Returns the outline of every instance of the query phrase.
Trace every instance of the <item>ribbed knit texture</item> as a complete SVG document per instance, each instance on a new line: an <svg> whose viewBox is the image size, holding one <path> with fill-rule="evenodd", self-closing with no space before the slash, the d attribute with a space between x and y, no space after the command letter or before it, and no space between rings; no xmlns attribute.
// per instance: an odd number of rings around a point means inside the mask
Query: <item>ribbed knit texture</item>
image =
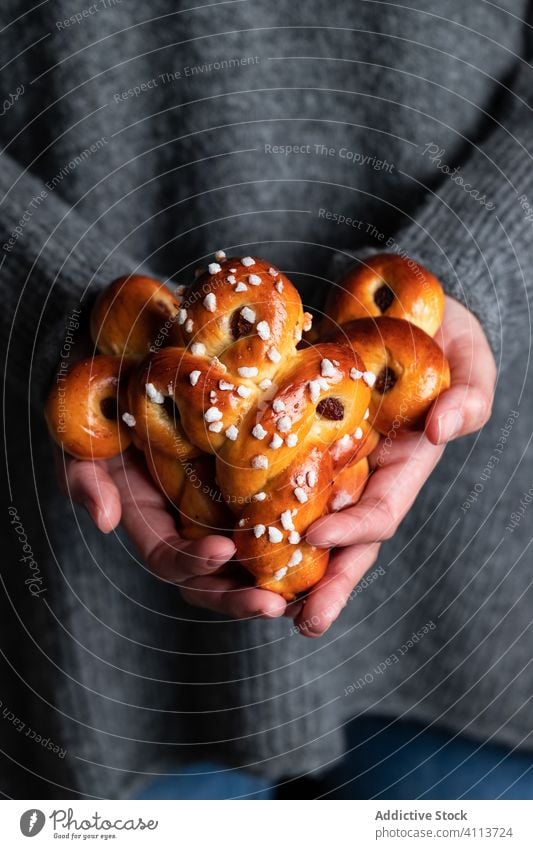
<svg viewBox="0 0 533 849"><path fill-rule="evenodd" d="M18 536L4 510L2 705L26 723L23 732L5 718L0 724L3 792L17 797L127 796L151 774L177 770L184 760L211 758L261 771L275 779L326 768L343 752L343 724L364 711L416 718L471 735L530 749L532 675L530 515L526 512L512 533L504 529L531 485L529 329L533 231L526 204L533 208L532 121L531 31L523 21L531 4L515 1L413 0L409 3L239 0L193 9L179 2L117 3L65 25L74 10L66 0L38 5L9 0L0 9L3 96L25 89L2 116L0 186L1 322L7 342L6 419L10 502L15 506L47 591L32 599ZM58 491L40 407L67 335L66 322L73 308L81 308L81 340L94 294L109 278L142 267L167 278L184 279L217 248L269 257L299 285L306 302L320 308L331 280L355 258L383 248L386 241L425 262L482 321L501 368L493 418L480 435L452 444L393 541L382 547L378 578L352 598L336 624L316 643L294 633L290 620L230 622L184 605L179 594L151 578L121 534L104 537ZM437 626L383 673L372 674L428 621ZM68 751L61 758L24 734L28 726ZM442 170L459 167L464 183L495 206L491 211ZM287 154L274 146L309 145L310 150ZM338 223L340 215L358 219L356 227ZM427 145L444 152L433 162ZM43 203L33 200L49 184Z"/></svg>

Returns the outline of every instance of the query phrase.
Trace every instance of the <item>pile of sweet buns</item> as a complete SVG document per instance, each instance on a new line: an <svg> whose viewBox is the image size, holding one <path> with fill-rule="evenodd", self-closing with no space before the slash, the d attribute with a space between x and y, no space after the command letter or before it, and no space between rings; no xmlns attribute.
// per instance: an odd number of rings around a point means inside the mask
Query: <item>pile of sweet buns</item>
<svg viewBox="0 0 533 849"><path fill-rule="evenodd" d="M298 291L282 272L257 256L228 257L221 251L189 287L179 286L173 291L158 280L136 274L115 280L99 295L91 314L91 333L97 354L76 364L52 388L44 410L51 435L64 450L77 458L105 460L125 451L142 451L151 474L178 513L182 536L194 538L220 532L234 535L237 558L259 584L290 599L313 586L326 572L330 552L306 543L306 529L321 515L353 505L362 493L370 471L369 459L383 434L419 428L432 402L449 384L449 368L444 354L433 338L443 319L444 295L436 277L409 258L384 253L360 264L332 288L322 319L312 328L312 316L304 311Z"/></svg>

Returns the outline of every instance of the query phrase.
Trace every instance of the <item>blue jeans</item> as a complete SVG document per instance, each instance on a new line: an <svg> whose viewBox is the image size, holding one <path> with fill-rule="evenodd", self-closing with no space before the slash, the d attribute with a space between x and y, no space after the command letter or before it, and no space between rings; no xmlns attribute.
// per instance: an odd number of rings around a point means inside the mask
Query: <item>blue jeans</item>
<svg viewBox="0 0 533 849"><path fill-rule="evenodd" d="M332 770L305 784L294 781L290 784L291 798L370 799L466 799L533 799L533 753L513 752L502 746L477 742L436 729L428 729L418 723L371 718L362 718L349 723L346 730L346 755ZM162 777L151 782L137 799L271 799L276 797L275 788L262 778L242 770L231 770L220 764L196 764L179 770L179 775Z"/></svg>
<svg viewBox="0 0 533 849"><path fill-rule="evenodd" d="M322 779L324 798L349 799L424 799L428 800L481 799L533 799L533 752L513 752L505 747L488 743L481 743L437 729L428 729L418 723L386 720L378 718L364 718L350 723L347 728L347 753L343 760Z"/></svg>
<svg viewBox="0 0 533 849"><path fill-rule="evenodd" d="M244 770L233 770L220 763L195 762L189 765L177 767L174 775L161 776L149 782L140 794L133 798L151 800L223 800L240 798L253 799L273 799L274 794L265 780Z"/></svg>

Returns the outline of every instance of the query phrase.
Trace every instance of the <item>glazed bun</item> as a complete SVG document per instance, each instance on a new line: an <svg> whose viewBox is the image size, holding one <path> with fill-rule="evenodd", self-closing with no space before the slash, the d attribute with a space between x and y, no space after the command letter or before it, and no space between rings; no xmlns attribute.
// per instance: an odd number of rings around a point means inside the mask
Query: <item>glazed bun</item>
<svg viewBox="0 0 533 849"><path fill-rule="evenodd" d="M350 322L341 328L332 337L337 342L345 341L359 354L372 377L373 384L370 405L370 420L374 428L385 436L392 429L402 431L415 429L421 426L432 403L450 384L450 373L447 360L437 343L426 333L418 327L404 320L386 317L374 319L363 319Z"/></svg>
<svg viewBox="0 0 533 849"><path fill-rule="evenodd" d="M56 443L75 458L101 460L110 458L125 450L131 442L131 431L122 417L124 406L127 370L119 357L97 356L77 362L65 376L58 376L48 397L45 407L45 416L50 434Z"/></svg>
<svg viewBox="0 0 533 849"><path fill-rule="evenodd" d="M442 322L444 311L444 295L441 284L433 274L412 259L394 254L383 253L361 261L357 267L349 271L331 291L326 308L326 317L322 323L321 335L332 332L334 328L356 319L384 316L406 320L419 327L431 336L435 335Z"/></svg>
<svg viewBox="0 0 533 849"><path fill-rule="evenodd" d="M233 517L225 503L215 478L215 468L214 457L202 456L186 461L175 459L171 460L168 456L151 451L147 448L145 454L148 467L156 483L179 513L181 535L187 539L199 539L211 534L227 533L233 526Z"/></svg>
<svg viewBox="0 0 533 849"><path fill-rule="evenodd" d="M163 283L150 277L139 275L131 275L117 278L102 291L96 301L91 314L91 334L94 344L101 353L135 359L143 358L160 338L165 344L168 337L172 340L179 314L181 299L179 291L173 294Z"/></svg>
<svg viewBox="0 0 533 849"><path fill-rule="evenodd" d="M199 277L183 298L177 341L182 345L166 347L146 359L131 379L128 394L128 411L135 421L135 432L153 466L159 461L159 481L169 481L164 469L166 457L177 489L181 486L176 459L185 460L208 454L216 456L216 480L234 517L237 556L259 583L290 598L313 585L323 574L330 556L304 542L306 528L326 510L332 484L332 446L347 433L355 437L370 402L370 390L362 376L362 361L348 346L328 343L301 350L297 348L306 319L297 290L279 270L252 256L211 264L209 272ZM162 486L167 493L172 488L167 482Z"/></svg>
<svg viewBox="0 0 533 849"><path fill-rule="evenodd" d="M369 474L369 463L366 456L349 465L344 466L335 476L330 496L327 507L327 512L337 512L348 507L355 505L360 498L366 485Z"/></svg>
<svg viewBox="0 0 533 849"><path fill-rule="evenodd" d="M179 286L173 294L162 282L139 274L116 279L98 297L91 318L91 333L99 355L79 363L54 383L44 411L52 437L72 455L84 459L109 459L132 444L143 453L153 479L179 514L181 534L189 540L215 533L233 534L237 558L254 577L256 584L291 600L315 585L326 573L330 552L307 543L307 528L322 515L356 504L364 489L381 435L419 427L432 402L451 382L446 358L432 337L442 321L444 297L438 280L414 261L387 254L376 256L345 277L328 301L329 314L312 337L317 344L302 346L302 332L310 332L311 316L304 312L298 291L280 270L256 256L227 258L221 251L187 290Z"/></svg>
<svg viewBox="0 0 533 849"><path fill-rule="evenodd" d="M358 428L370 401L370 390L364 380L359 357L346 346L324 343L295 353L275 377L275 388L255 398L239 425L235 440L227 440L217 456L217 477L223 493L239 518L234 534L238 560L256 576L257 585L276 591L289 600L316 583L324 574L330 554L314 547L305 541L305 533L310 524L326 512L334 477L332 447L347 434L362 441ZM245 506L235 504L235 493L244 496Z"/></svg>

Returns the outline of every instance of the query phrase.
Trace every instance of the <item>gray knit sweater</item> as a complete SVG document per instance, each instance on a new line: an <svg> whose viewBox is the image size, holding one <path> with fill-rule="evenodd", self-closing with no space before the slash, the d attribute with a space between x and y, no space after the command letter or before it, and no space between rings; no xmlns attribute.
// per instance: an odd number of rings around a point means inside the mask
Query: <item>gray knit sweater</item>
<svg viewBox="0 0 533 849"><path fill-rule="evenodd" d="M279 778L327 768L342 753L344 723L365 712L415 718L478 738L532 749L533 648L530 531L532 522L530 302L533 259L533 90L531 8L525 0L408 0L306 0L226 0L198 5L164 0L97 0L93 4L4 0L0 8L1 82L0 255L1 319L7 346L5 402L8 469L2 563L1 790L16 797L127 796L150 775L177 770L186 759L217 758ZM178 592L150 577L121 533L104 538L58 491L40 406L56 364L84 332L93 295L109 278L144 267L165 278L184 279L217 248L263 255L282 267L300 288L307 303L320 306L331 278L361 251L381 250L385 242L422 260L480 317L499 362L495 415L480 435L453 443L368 580L358 587L337 623L317 642L295 634L290 621L227 621L184 605Z"/></svg>

